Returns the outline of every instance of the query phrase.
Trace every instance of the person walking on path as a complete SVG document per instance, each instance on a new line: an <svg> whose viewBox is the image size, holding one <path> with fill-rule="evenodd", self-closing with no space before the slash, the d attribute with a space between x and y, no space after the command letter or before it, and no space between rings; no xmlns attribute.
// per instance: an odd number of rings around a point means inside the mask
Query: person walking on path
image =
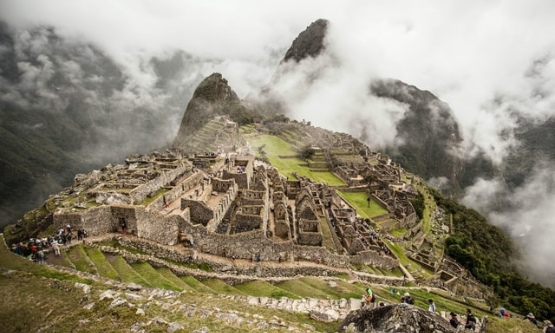
<svg viewBox="0 0 555 333"><path fill-rule="evenodd" d="M60 256L60 246L58 242L57 241L53 241L51 246L53 250L55 255L58 256Z"/></svg>

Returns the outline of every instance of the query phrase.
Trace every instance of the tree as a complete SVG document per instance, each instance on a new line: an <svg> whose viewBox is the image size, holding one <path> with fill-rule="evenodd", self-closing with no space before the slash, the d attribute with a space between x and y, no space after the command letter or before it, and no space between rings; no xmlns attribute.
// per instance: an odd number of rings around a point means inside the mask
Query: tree
<svg viewBox="0 0 555 333"><path fill-rule="evenodd" d="M299 154L301 158L307 160L311 158L314 154L314 149L312 149L311 145L306 145L300 149Z"/></svg>

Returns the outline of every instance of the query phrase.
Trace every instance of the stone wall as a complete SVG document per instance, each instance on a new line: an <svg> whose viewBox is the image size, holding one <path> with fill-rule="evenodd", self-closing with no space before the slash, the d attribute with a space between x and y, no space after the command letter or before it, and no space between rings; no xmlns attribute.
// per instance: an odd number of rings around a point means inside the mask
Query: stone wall
<svg viewBox="0 0 555 333"><path fill-rule="evenodd" d="M242 189L248 189L250 184L250 179L247 173L234 173L224 170L222 177L224 180L233 179L234 179L235 183Z"/></svg>
<svg viewBox="0 0 555 333"><path fill-rule="evenodd" d="M205 228L199 225L193 225L183 220L183 228L185 232L193 238L196 248L208 254L234 256L237 258L248 259L257 254L261 255L262 260L267 260L278 261L278 259L287 259L291 260L299 258L312 261L321 258L322 262L335 267L347 267L349 264L349 257L344 255L338 255L330 253L326 248L319 246L309 246L295 245L290 241L283 241L276 238L267 238L264 231L258 230L230 235L225 235L207 232Z"/></svg>
<svg viewBox="0 0 555 333"><path fill-rule="evenodd" d="M381 199L374 194L372 193L371 195L373 200L381 207L389 211L390 211L389 206Z"/></svg>
<svg viewBox="0 0 555 333"><path fill-rule="evenodd" d="M293 200L297 198L297 196L301 190L300 181L292 180L287 180L286 190L287 194L286 192L288 198Z"/></svg>
<svg viewBox="0 0 555 333"><path fill-rule="evenodd" d="M181 199L181 210L185 210L186 208L190 208L190 217L193 223L199 223L205 226L214 218L214 213L204 202L182 198Z"/></svg>
<svg viewBox="0 0 555 333"><path fill-rule="evenodd" d="M181 183L173 187L169 192L158 198L148 205L148 209L157 210L162 210L165 203L170 203L174 201L179 199L182 195L191 189L197 186L203 178L202 172L198 171L187 176L187 178ZM163 201L165 197L165 202Z"/></svg>
<svg viewBox="0 0 555 333"><path fill-rule="evenodd" d="M238 233L255 230L259 229L265 232L266 230L266 225L267 217L265 220L264 218L268 213L264 206L241 206L236 213L236 217L235 232Z"/></svg>
<svg viewBox="0 0 555 333"><path fill-rule="evenodd" d="M56 213L53 216L53 225L55 230L64 229L68 224L75 230L83 228L87 231L89 235L94 236L112 232L116 229L116 222L113 218L111 208L110 206L102 206L89 209L85 212L67 213L60 214Z"/></svg>
<svg viewBox="0 0 555 333"><path fill-rule="evenodd" d="M234 180L231 180L225 183L230 186L221 186L221 184L218 185L220 189L227 188L226 195L221 198L219 202L217 207L213 211L213 218L207 225L207 229L211 232L215 232L231 206L236 198L238 190L238 186L234 182Z"/></svg>
<svg viewBox="0 0 555 333"><path fill-rule="evenodd" d="M355 255L351 256L351 263L356 264L361 264L388 269L390 270L394 268L399 266L399 260L395 258L388 256L380 254L380 252L372 250L367 250L365 251L360 251Z"/></svg>
<svg viewBox="0 0 555 333"><path fill-rule="evenodd" d="M250 189L250 183L252 179L253 175L253 169L254 161L252 157L237 157L234 162L234 167L240 166L245 168L244 172L240 173L234 172L230 172L224 169L222 177L225 180L230 179L234 179L236 183L240 189Z"/></svg>
<svg viewBox="0 0 555 333"><path fill-rule="evenodd" d="M299 244L304 245L317 246L321 246L323 238L322 233L318 232L306 232L301 230L298 235L298 239L297 240Z"/></svg>
<svg viewBox="0 0 555 333"><path fill-rule="evenodd" d="M179 232L182 219L175 215L166 217L157 212L147 211L142 211L140 214L140 218L137 224L137 236L143 238L147 239L166 245L175 245L178 241Z"/></svg>
<svg viewBox="0 0 555 333"><path fill-rule="evenodd" d="M164 186L169 185L174 179L178 177L186 171L189 167L186 163L174 169L168 170L163 170L158 177L138 186L132 190L131 190L129 194L134 203L140 202L146 198L149 194L156 192L160 188Z"/></svg>
<svg viewBox="0 0 555 333"><path fill-rule="evenodd" d="M111 208L112 222L113 220L118 231L121 231L121 222L125 220L127 231L130 233L134 233L137 229L137 225L139 221L140 221L145 209L143 206L121 205L112 205Z"/></svg>
<svg viewBox="0 0 555 333"><path fill-rule="evenodd" d="M235 183L233 179L231 179L225 180L216 178L212 178L212 182L211 180L213 190L220 193L224 192L228 192L229 188L235 187Z"/></svg>
<svg viewBox="0 0 555 333"><path fill-rule="evenodd" d="M291 237L291 232L288 220L276 220L274 224L274 232L275 236L285 240L289 240Z"/></svg>
<svg viewBox="0 0 555 333"><path fill-rule="evenodd" d="M419 220L419 219L416 213L414 212L404 218L401 222L401 227L406 228L415 225Z"/></svg>

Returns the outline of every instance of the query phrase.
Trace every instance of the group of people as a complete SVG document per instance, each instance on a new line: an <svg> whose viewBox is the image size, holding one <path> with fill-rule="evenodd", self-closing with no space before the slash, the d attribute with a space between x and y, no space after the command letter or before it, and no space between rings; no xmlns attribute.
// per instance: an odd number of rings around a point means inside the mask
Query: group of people
<svg viewBox="0 0 555 333"><path fill-rule="evenodd" d="M51 250L56 256L60 256L60 250L63 245L70 244L73 238L72 226L68 225L66 227L59 230L55 235L44 238L32 238L27 242L20 242L12 245L10 250L14 253L25 257L32 261L42 264L46 259L46 254ZM81 240L87 237L87 232L83 229L79 229L77 232L77 239Z"/></svg>
<svg viewBox="0 0 555 333"><path fill-rule="evenodd" d="M545 320L544 323L545 327L544 325L543 332L546 333L555 333L555 327L550 320ZM537 327L539 327L538 323L533 313L530 313L523 319L529 321L531 324Z"/></svg>
<svg viewBox="0 0 555 333"><path fill-rule="evenodd" d="M545 319L544 324L544 330L543 328L544 333L555 333L555 328L551 321ZM529 313L522 319L529 322L534 326L539 328L538 322L533 313ZM499 309L499 311L495 314L499 317L506 318L510 318L513 316L503 307Z"/></svg>

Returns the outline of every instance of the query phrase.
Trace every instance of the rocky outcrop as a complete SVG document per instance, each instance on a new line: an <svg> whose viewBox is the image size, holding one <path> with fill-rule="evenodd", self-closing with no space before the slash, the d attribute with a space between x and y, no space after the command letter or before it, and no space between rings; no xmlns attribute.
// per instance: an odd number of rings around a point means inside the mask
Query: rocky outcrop
<svg viewBox="0 0 555 333"><path fill-rule="evenodd" d="M395 304L371 309L365 308L351 312L344 320L341 324L339 332L352 333L369 333L373 332L386 333L410 333L414 332L427 333L447 333L456 332L445 319L436 314L414 306L406 304Z"/></svg>
<svg viewBox="0 0 555 333"><path fill-rule="evenodd" d="M317 57L325 48L324 42L329 22L324 19L319 19L310 25L302 32L299 35L293 42L291 46L286 53L283 62L286 62L292 59L298 62L308 57Z"/></svg>

